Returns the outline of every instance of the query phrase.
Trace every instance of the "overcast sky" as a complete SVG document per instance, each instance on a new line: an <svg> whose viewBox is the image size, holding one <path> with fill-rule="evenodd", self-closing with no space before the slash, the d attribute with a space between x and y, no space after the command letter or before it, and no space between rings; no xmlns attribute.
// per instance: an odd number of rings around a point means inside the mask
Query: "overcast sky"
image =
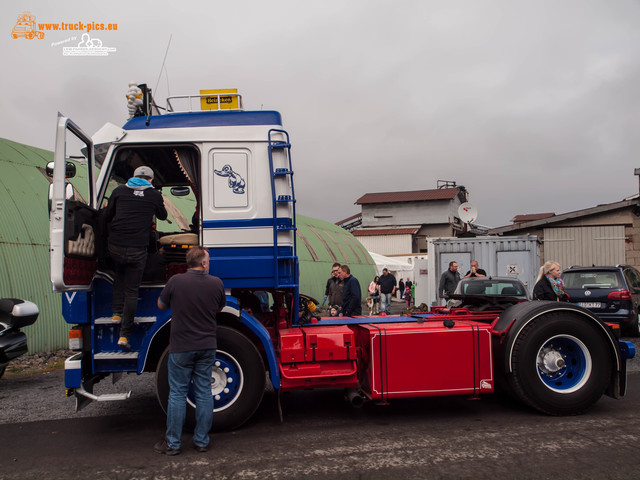
<svg viewBox="0 0 640 480"><path fill-rule="evenodd" d="M638 178L632 173L640 164L640 3L636 1L545 0L289 1L202 1L158 2L153 1L0 1L0 55L3 73L0 79L0 137L53 150L57 111L69 116L91 135L107 121L120 125L127 119L125 96L129 80L149 84L161 104L168 94L198 94L200 89L238 88L247 109L276 109L282 113L284 125L292 137L298 213L334 222L360 211L354 202L365 193L436 188L436 180L450 180L466 186L479 212L478 223L490 226L506 225L514 215L543 212L562 213L622 199L638 192ZM117 31L89 32L113 50L105 57L63 56L63 47L78 45L82 31L46 31L44 39L10 38L18 15L28 9L39 23L117 23ZM161 67L170 36L171 42L163 71Z"/></svg>

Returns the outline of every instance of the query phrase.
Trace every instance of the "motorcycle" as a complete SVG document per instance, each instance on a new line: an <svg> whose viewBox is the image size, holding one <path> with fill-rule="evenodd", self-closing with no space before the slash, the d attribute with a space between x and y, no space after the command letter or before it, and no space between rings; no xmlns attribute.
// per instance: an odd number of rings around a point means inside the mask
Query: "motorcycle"
<svg viewBox="0 0 640 480"><path fill-rule="evenodd" d="M17 299L4 298L0 300L0 378L3 375L9 362L14 359L27 352L27 336L19 329L34 324L39 314L39 310L36 304L29 301Z"/></svg>

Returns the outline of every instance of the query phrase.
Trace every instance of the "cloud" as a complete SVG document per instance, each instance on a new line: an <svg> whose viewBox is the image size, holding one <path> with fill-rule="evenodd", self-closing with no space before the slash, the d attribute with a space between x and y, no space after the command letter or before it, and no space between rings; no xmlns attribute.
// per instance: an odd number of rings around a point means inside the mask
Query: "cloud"
<svg viewBox="0 0 640 480"><path fill-rule="evenodd" d="M558 213L614 201L637 192L636 165L639 96L637 90L640 68L640 10L635 2L577 1L512 2L508 0L300 2L290 1L186 2L169 5L146 1L101 3L72 1L53 7L46 1L0 3L5 32L10 30L17 14L28 8L40 19L54 21L91 20L118 23L118 31L100 34L102 42L118 51L106 58L62 58L61 47L49 46L64 35L50 33L43 42L0 36L0 52L5 72L0 81L3 94L0 136L52 150L56 111L63 111L91 133L107 122L122 124L126 118L124 94L129 80L149 83L160 101L168 94L196 93L203 88L239 87L247 108L279 109L292 136L298 212L334 222L359 211L353 202L366 192L436 188L437 179L454 180L466 186L479 211L479 222L492 226L505 224L516 214L552 211ZM170 36L171 44L164 71L160 68Z"/></svg>

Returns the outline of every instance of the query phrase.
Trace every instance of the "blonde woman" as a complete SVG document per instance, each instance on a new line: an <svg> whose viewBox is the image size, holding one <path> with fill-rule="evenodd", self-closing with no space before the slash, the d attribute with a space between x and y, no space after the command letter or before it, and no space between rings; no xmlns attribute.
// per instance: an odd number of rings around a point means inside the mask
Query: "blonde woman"
<svg viewBox="0 0 640 480"><path fill-rule="evenodd" d="M561 271L561 266L557 262L547 261L540 269L533 292L533 300L540 300L563 301L568 301L568 296L565 292L564 283L560 277Z"/></svg>

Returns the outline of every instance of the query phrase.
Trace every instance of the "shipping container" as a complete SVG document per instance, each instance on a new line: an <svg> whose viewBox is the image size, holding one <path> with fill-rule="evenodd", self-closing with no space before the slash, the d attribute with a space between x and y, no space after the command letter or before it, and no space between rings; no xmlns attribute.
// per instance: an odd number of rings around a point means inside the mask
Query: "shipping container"
<svg viewBox="0 0 640 480"><path fill-rule="evenodd" d="M526 235L509 237L487 236L464 238L436 238L428 239L428 257L425 268L416 269L416 304L425 303L430 306L442 304L437 291L440 278L443 272L447 270L451 261L456 261L459 266L458 270L461 278L469 271L471 260L477 260L480 268L485 270L489 276L498 276L515 277L524 283L531 293L534 286L540 265L540 243L537 236Z"/></svg>

